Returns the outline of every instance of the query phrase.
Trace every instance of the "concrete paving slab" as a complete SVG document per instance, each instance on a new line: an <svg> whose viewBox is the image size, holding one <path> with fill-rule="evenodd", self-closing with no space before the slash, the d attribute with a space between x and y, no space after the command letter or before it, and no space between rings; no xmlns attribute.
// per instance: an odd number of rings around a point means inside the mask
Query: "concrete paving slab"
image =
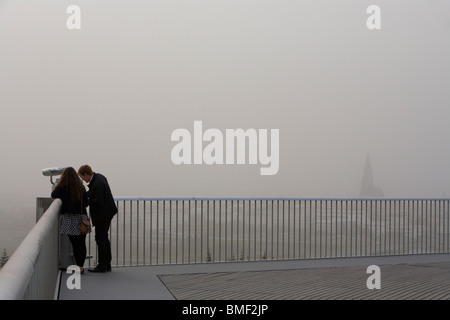
<svg viewBox="0 0 450 320"><path fill-rule="evenodd" d="M450 254L428 254L423 255L366 257L271 261L212 263L132 267L115 267L112 272L100 274L87 272L81 276L81 289L67 289L66 282L69 274L61 273L59 300L83 299L90 300L130 299L134 300L217 299L376 299L450 299ZM366 272L367 267L372 264L382 266L382 290L368 290L364 284L369 276ZM414 295L403 293L417 291L417 287L426 285L420 294ZM255 288L252 292L247 288Z"/></svg>

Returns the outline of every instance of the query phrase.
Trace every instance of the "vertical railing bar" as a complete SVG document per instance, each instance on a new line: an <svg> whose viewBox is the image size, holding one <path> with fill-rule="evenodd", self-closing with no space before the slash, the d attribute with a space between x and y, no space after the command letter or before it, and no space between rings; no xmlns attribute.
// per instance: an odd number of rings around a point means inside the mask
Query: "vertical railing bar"
<svg viewBox="0 0 450 320"><path fill-rule="evenodd" d="M247 200L248 204L247 206L248 216L248 224L247 222L248 228L248 233L247 256L247 260L252 260L252 249L251 251L252 245L252 237L251 239L252 233L252 227L251 229L252 223L252 200L250 199ZM256 222L255 220L254 225Z"/></svg>
<svg viewBox="0 0 450 320"><path fill-rule="evenodd" d="M224 257L224 261L228 260L227 259L227 255L228 249L227 251L228 245L228 200L225 200L225 240Z"/></svg>
<svg viewBox="0 0 450 320"><path fill-rule="evenodd" d="M340 201L340 212L341 222L340 239L341 239L340 246L340 255L342 258L343 254L343 221L343 213L344 201Z"/></svg>
<svg viewBox="0 0 450 320"><path fill-rule="evenodd" d="M223 242L222 237L222 200L219 200L219 237L219 248L218 257L218 261L224 261L222 258L222 246Z"/></svg>
<svg viewBox="0 0 450 320"><path fill-rule="evenodd" d="M275 201L271 200L271 234L272 232L271 241L271 252L272 260L275 256L274 255L274 202Z"/></svg>
<svg viewBox="0 0 450 320"><path fill-rule="evenodd" d="M409 251L408 249L409 254L413 254L414 252L414 241L415 221L414 219L415 215L415 209L414 211L415 205L414 200L409 200L409 205L408 203L409 211L410 215L409 216L410 223L409 224L410 228L409 226L410 232L409 230L410 235L409 242L408 248L409 246Z"/></svg>
<svg viewBox="0 0 450 320"><path fill-rule="evenodd" d="M163 207L162 210L162 258L163 264L167 263L165 261L166 253L165 255L166 249L165 243L166 233L166 202L164 199L162 202Z"/></svg>
<svg viewBox="0 0 450 320"><path fill-rule="evenodd" d="M383 201L384 205L384 247L383 251L386 256L387 253L387 233L388 235L387 226L387 201Z"/></svg>
<svg viewBox="0 0 450 320"><path fill-rule="evenodd" d="M354 201L350 200L350 256L353 256L353 202Z"/></svg>
<svg viewBox="0 0 450 320"><path fill-rule="evenodd" d="M188 263L191 263L191 205L192 201L190 200L189 199L188 217Z"/></svg>
<svg viewBox="0 0 450 320"><path fill-rule="evenodd" d="M243 232L242 239L243 240L242 247L243 252L242 256L243 260L246 260L245 251L245 246L246 248L245 241L246 238L245 234L246 226L246 222L245 217L246 219L247 210L245 209L248 209L246 205L246 200L243 200L243 224L242 228ZM247 222L248 224L251 222Z"/></svg>
<svg viewBox="0 0 450 320"><path fill-rule="evenodd" d="M439 253L442 253L442 241L441 243L442 233L441 229L442 227L442 203L439 199L438 201L439 209L439 214L438 231L438 241Z"/></svg>
<svg viewBox="0 0 450 320"><path fill-rule="evenodd" d="M373 200L375 201L372 201L371 212L371 229L370 227L371 233L371 250L370 255L376 255L376 221L377 211L376 213L377 207L377 200Z"/></svg>
<svg viewBox="0 0 450 320"><path fill-rule="evenodd" d="M430 214L431 216L430 209L430 205L429 207L430 202L428 201L426 201L426 242L426 253L430 253L431 249L431 219Z"/></svg>
<svg viewBox="0 0 450 320"><path fill-rule="evenodd" d="M253 211L254 215L253 232L253 241L251 241L251 223L249 222L249 256L249 260L252 260L251 257L251 251L252 245L251 247L250 243L253 243L253 260L254 262L257 258L256 257L257 244L256 237L256 228L257 224L256 211L256 200L249 200L249 207L250 205L249 212L249 220L250 222L251 218L252 210L251 211L252 205L252 201L254 210Z"/></svg>
<svg viewBox="0 0 450 320"><path fill-rule="evenodd" d="M365 251L363 254L363 241L364 237L363 228L363 219L364 219L363 215L364 207L364 202L366 205L366 210L365 210L367 213L367 201L361 201L359 205L359 212L357 208L356 217L358 220L358 216L360 216L360 221L358 225L358 221L357 219L356 226L357 231L358 230L358 226L359 224L359 255L361 256L365 255ZM356 251L357 253L358 251L358 250Z"/></svg>
<svg viewBox="0 0 450 320"><path fill-rule="evenodd" d="M370 255L376 255L376 242L374 245L374 239L376 236L376 232L374 235L374 226L373 228L374 214L375 216L375 220L376 218L377 202L372 200L371 202L370 209ZM374 205L375 207L375 214L374 211ZM375 248L374 250L374 246L375 244Z"/></svg>
<svg viewBox="0 0 450 320"><path fill-rule="evenodd" d="M404 253L405 251L405 246L406 248L405 241L405 226L406 216L405 218L406 211L406 207L405 200L402 200L403 210L402 209L403 216L402 225L403 223L402 242L402 249L401 253Z"/></svg>
<svg viewBox="0 0 450 320"><path fill-rule="evenodd" d="M334 212L335 222L334 235L334 240L331 235L330 239L330 248L332 248L333 241L335 245L334 248L334 257L337 257L337 222L338 224L337 217L337 201L333 201L331 203L332 208L331 211L331 221L333 218L333 208L335 208L335 214ZM331 252L331 257L333 257L333 255ZM333 207L333 202L334 202L334 206Z"/></svg>
<svg viewBox="0 0 450 320"><path fill-rule="evenodd" d="M290 221L291 213L290 204L291 204L290 200L287 200L288 208L288 222L287 226L288 230L288 234L287 241L288 241L287 246L287 254L288 252L287 258L290 259L290 249L291 237L290 233L291 227L290 229L291 224ZM293 225L295 226L295 222Z"/></svg>
<svg viewBox="0 0 450 320"><path fill-rule="evenodd" d="M344 256L348 256L348 252L349 244L348 245L349 230L348 226L349 220L348 214L349 208L349 201L347 200L344 201L345 207L345 233L344 231L345 239L345 245L342 247L345 248L345 252Z"/></svg>
<svg viewBox="0 0 450 320"><path fill-rule="evenodd" d="M116 254L115 259L116 261L115 265L118 266L119 264L118 260L119 254L119 217L119 213L117 214L116 223ZM90 252L91 232L89 235L89 255L91 254ZM116 201L116 206L118 209L120 208L119 201ZM90 259L89 261L89 266L90 264Z"/></svg>
<svg viewBox="0 0 450 320"><path fill-rule="evenodd" d="M373 254L374 256L378 255L377 252L377 245L378 239L377 241L378 235L378 205L379 201L377 200L374 201L375 208L374 212L374 216L372 220L375 226L374 225L373 247Z"/></svg>
<svg viewBox="0 0 450 320"><path fill-rule="evenodd" d="M263 226L262 204L262 200L255 200L255 217L258 217L259 223L259 233L258 231L259 239L259 249L259 260L263 260L263 253L262 255L263 249L262 234L263 230L262 226ZM259 210L257 209L258 207L259 209Z"/></svg>
<svg viewBox="0 0 450 320"><path fill-rule="evenodd" d="M175 263L178 264L179 262L178 250L179 234L179 223L178 219L179 215L179 202L177 199L175 202Z"/></svg>
<svg viewBox="0 0 450 320"><path fill-rule="evenodd" d="M420 246L419 244L420 249L420 253L422 253L424 252L423 248L424 242L423 243L424 237L424 201L420 200L419 199L420 208L419 213L420 211Z"/></svg>
<svg viewBox="0 0 450 320"><path fill-rule="evenodd" d="M364 234L362 226L363 224L363 201L356 201L355 204L355 213L354 211L355 219L355 256L361 256L363 255L362 250L362 239L364 238ZM359 252L358 254L358 250L359 248Z"/></svg>
<svg viewBox="0 0 450 320"><path fill-rule="evenodd" d="M308 257L312 258L312 229L313 231L312 224L312 200L309 201L309 205L309 240L309 253Z"/></svg>
<svg viewBox="0 0 450 320"><path fill-rule="evenodd" d="M266 224L265 222L266 230L265 235L266 237L265 244L266 255L266 259L269 259L269 255L268 244L269 246L268 237L268 224L269 226L268 219L268 200L265 200L265 204L266 218Z"/></svg>
<svg viewBox="0 0 450 320"><path fill-rule="evenodd" d="M244 230L248 224L248 234L247 239L248 237L248 243L247 245L248 249L247 256L244 255L245 260L250 260L251 255L250 248L250 240L251 232L250 234L251 215L251 201L249 200L244 200L244 219L246 215L248 215L247 224L244 223L243 226L245 226ZM245 237L243 234L243 239L245 239Z"/></svg>
<svg viewBox="0 0 450 320"><path fill-rule="evenodd" d="M132 244L133 246L132 236L133 232L132 231L133 224L132 222L133 216L132 201L129 201L130 209L130 233L129 238L130 244L130 250L129 254L130 254L129 260L129 264L132 265Z"/></svg>
<svg viewBox="0 0 450 320"><path fill-rule="evenodd" d="M410 214L410 201L408 200L406 201L407 207L407 232L406 236L407 242L407 248L406 252L409 253L410 253L410 229L411 231L410 224L410 219L411 221Z"/></svg>
<svg viewBox="0 0 450 320"><path fill-rule="evenodd" d="M447 204L447 232L443 233L447 235L447 251L445 252L449 252L450 250L450 201L447 200L446 202Z"/></svg>
<svg viewBox="0 0 450 320"><path fill-rule="evenodd" d="M447 233L444 229L444 235L448 236L447 237L447 241L446 242L444 238L444 243L448 244L447 245L447 248L445 252L449 252L450 250L450 210L449 206L450 204L448 200L446 202L445 200L446 206L444 207L448 208L444 211L446 211L447 225L446 223Z"/></svg>
<svg viewBox="0 0 450 320"><path fill-rule="evenodd" d="M143 204L144 208L143 209L144 211L143 216L144 214L143 218L144 222L143 220L143 264L146 265L146 254L145 256L146 250L146 234L145 230L146 224L146 202L148 202L144 200Z"/></svg>
<svg viewBox="0 0 450 320"><path fill-rule="evenodd" d="M348 252L349 246L348 241L349 229L348 225L349 221L348 213L349 209L349 202L347 199L345 202L345 217L346 215L345 222L345 256L348 256Z"/></svg>
<svg viewBox="0 0 450 320"><path fill-rule="evenodd" d="M216 238L215 234L216 230L216 202L214 199L212 203L213 205L213 230L212 228L213 236L212 242L213 254L213 261L217 261L216 258ZM220 243L219 244L220 246Z"/></svg>
<svg viewBox="0 0 450 320"><path fill-rule="evenodd" d="M136 265L139 265L139 219L140 201L137 201L136 216L136 243L137 241L136 248Z"/></svg>
<svg viewBox="0 0 450 320"><path fill-rule="evenodd" d="M194 202L195 213L194 211L194 262L197 262L197 222L198 202L196 199ZM202 200L199 201L202 203Z"/></svg>
<svg viewBox="0 0 450 320"><path fill-rule="evenodd" d="M300 200L298 202L299 220L299 224L303 216L303 228L300 223L299 226L299 231L303 231L303 240L304 239L303 243L303 247L304 253L303 257L306 258L306 201L304 205L303 207L303 202L304 201ZM299 232L298 237L299 244L298 247L298 255L301 259L301 248L300 244L301 232ZM304 210L301 208L304 207Z"/></svg>
<svg viewBox="0 0 450 320"><path fill-rule="evenodd" d="M359 228L361 224L361 223L358 223L358 218L360 218L362 222L362 213L360 217L360 211L362 212L362 203L358 201L355 204L355 256L358 256L358 241L360 245L361 244L361 240L359 242L358 239L363 239L362 238L361 228ZM360 230L360 235L358 238L358 227ZM359 248L359 249L361 253L361 248Z"/></svg>
<svg viewBox="0 0 450 320"><path fill-rule="evenodd" d="M368 212L368 226L367 230L368 236L368 251L365 256L369 256L373 254L372 243L373 243L372 238L373 240L373 208L374 204L373 200L371 200L369 201Z"/></svg>
<svg viewBox="0 0 450 320"><path fill-rule="evenodd" d="M421 239L422 235L421 232L422 224L421 217L422 219L421 205L421 201L419 200L417 200L416 208L417 212L417 219L416 224L417 222L416 238L417 236L416 242L417 254L421 253L422 249L420 244L419 243ZM420 232L419 230L420 228Z"/></svg>
<svg viewBox="0 0 450 320"><path fill-rule="evenodd" d="M325 203L325 247L324 252L325 250L324 257L326 257L328 256L328 200L326 200Z"/></svg>
<svg viewBox="0 0 450 320"><path fill-rule="evenodd" d="M237 217L236 221L237 225L236 230L236 258L238 261L240 257L239 254L239 235L240 217L240 200L237 200Z"/></svg>
<svg viewBox="0 0 450 320"><path fill-rule="evenodd" d="M251 204L252 201L250 200L248 200L248 217L249 215L248 224L248 260L251 260L251 242L252 244L251 237L251 212L252 214L251 207L252 207ZM254 223L256 226L256 219Z"/></svg>
<svg viewBox="0 0 450 320"><path fill-rule="evenodd" d="M404 209L402 209L402 201L400 201L398 205L399 211L398 210L399 221L398 226L399 224L398 241L398 252L400 255L402 251L402 247L401 245L403 237L402 236L404 233L404 226L402 230L402 223L404 223L404 219L402 219L402 212L404 215Z"/></svg>
<svg viewBox="0 0 450 320"><path fill-rule="evenodd" d="M172 200L169 200L169 238L169 262L167 263L171 264L173 263L172 256Z"/></svg>
<svg viewBox="0 0 450 320"><path fill-rule="evenodd" d="M368 228L368 205L369 205L367 200L363 200L361 204L362 209L364 203L364 213L365 214L361 213L361 246L360 250L361 256L367 256L368 254L368 241L369 243L368 236L369 233ZM362 244L364 238L364 248ZM362 230L364 229L364 230L364 234ZM363 217L364 219L364 223L363 222ZM363 229L363 224L364 226L364 228Z"/></svg>
<svg viewBox="0 0 450 320"><path fill-rule="evenodd" d="M122 265L125 266L126 246L126 236L125 238L126 232L125 233L126 223L126 201L124 201L123 204L123 240L123 252L122 261Z"/></svg>
<svg viewBox="0 0 450 320"><path fill-rule="evenodd" d="M395 231L393 227L392 228L392 224L393 220L395 225L395 214L393 218L392 202L393 203L390 199L389 201L389 253L390 255L394 254L395 251L393 251L393 243L392 239L394 238L394 233Z"/></svg>
<svg viewBox="0 0 450 320"><path fill-rule="evenodd" d="M430 220L430 251L428 252L433 253L434 250L433 249L433 215L434 210L433 209L433 203L431 202L429 202Z"/></svg>
<svg viewBox="0 0 450 320"><path fill-rule="evenodd" d="M300 222L299 220L299 225L297 225L296 221L298 217L300 220L300 216L297 216L297 212L296 208L297 208L295 199L294 201L293 199L294 206L293 213L294 217L294 221L292 224L292 257L294 260L297 255L297 250L295 249L296 239L295 240L296 229L298 232L296 233L300 234Z"/></svg>
<svg viewBox="0 0 450 320"><path fill-rule="evenodd" d="M296 241L296 230L297 226L296 221L297 216L296 211L297 213L296 206L296 202L294 199L293 204L293 222L292 227L293 225L292 231L293 229L292 242L292 253L294 260L296 256L296 245L295 247Z"/></svg>
<svg viewBox="0 0 450 320"><path fill-rule="evenodd" d="M149 236L150 240L149 247L150 265L152 265L153 259L153 229L152 231L153 225L153 202L155 201L150 200L149 205Z"/></svg>
<svg viewBox="0 0 450 320"><path fill-rule="evenodd" d="M430 200L429 204L430 212L430 253L432 253L434 252L433 239L434 229L433 231L434 220L433 216L434 212L434 207L432 202Z"/></svg>
<svg viewBox="0 0 450 320"><path fill-rule="evenodd" d="M406 247L406 253L409 254L411 253L410 243L411 241L411 229L412 231L411 224L411 207L410 209L411 202L408 200L406 200L406 215L407 213L406 222L406 242L407 240Z"/></svg>
<svg viewBox="0 0 450 320"><path fill-rule="evenodd" d="M184 263L185 261L185 246L184 248L185 242L184 232L185 230L185 202L186 201L182 200L182 220L181 224L182 232L181 243L182 245L181 252L182 257L181 262Z"/></svg>
<svg viewBox="0 0 450 320"><path fill-rule="evenodd" d="M395 247L396 249L396 202L394 201L392 201L390 205L391 207L390 213L392 218L391 218L393 222L392 235L391 246L392 250L392 254L395 254L396 252Z"/></svg>
<svg viewBox="0 0 450 320"><path fill-rule="evenodd" d="M438 252L437 247L437 242L438 232L437 234L438 226L438 220L437 216L438 212L438 202L434 202L434 219L435 227L433 235L434 233L434 248L433 252L435 253Z"/></svg>
<svg viewBox="0 0 450 320"><path fill-rule="evenodd" d="M287 241L287 255L289 259L289 244L290 230L289 226L290 225L286 226L287 230L287 232L283 231L285 230L286 220L286 214L288 214L289 214L289 211L286 213L286 202L290 203L289 202L285 200L282 200L283 223L282 246L283 247L282 252L282 259L285 259L286 248L286 243ZM288 216L287 220L289 220L289 215ZM286 232L287 234L287 235L285 234Z"/></svg>
<svg viewBox="0 0 450 320"><path fill-rule="evenodd" d="M323 248L322 241L322 234L323 216L323 200L319 200L319 209L320 213L319 226L319 258L322 258L322 246Z"/></svg>
<svg viewBox="0 0 450 320"><path fill-rule="evenodd" d="M203 213L203 201L202 199L202 204L200 222L200 261L203 262L203 237L203 218L204 220ZM207 205L206 209L206 213L207 217L206 220L206 241L208 241L209 237L208 233L209 221L209 200L206 200L206 205ZM209 247L207 246L206 246L207 248ZM208 255L205 256L208 257Z"/></svg>
<svg viewBox="0 0 450 320"><path fill-rule="evenodd" d="M401 252L401 247L403 230L401 230L402 220L402 204L401 200L398 204L398 240L398 244L397 253L400 254Z"/></svg>
<svg viewBox="0 0 450 320"><path fill-rule="evenodd" d="M317 242L318 244L317 237L317 220L318 222L317 213L317 200L314 200L314 258L317 258Z"/></svg>
<svg viewBox="0 0 450 320"><path fill-rule="evenodd" d="M282 224L281 245L282 249L281 256L282 254L282 259L284 259L284 241L285 233L284 228L285 222L284 205L284 201L282 201L283 206L282 209L282 213L283 217L282 220ZM279 215L280 217L280 200L277 200L277 210L278 222L277 220L278 226L278 233L280 229ZM280 240L280 236L278 234L277 236L277 244L279 244ZM277 245L277 257L279 257L278 253L279 249L279 248Z"/></svg>
<svg viewBox="0 0 450 320"><path fill-rule="evenodd" d="M391 201L389 200L387 201L386 202L386 216L387 218L389 212L389 218L386 220L389 222L386 222L386 229L387 227L389 231L387 232L386 239L386 243L385 250L388 255L392 254L391 253L391 232L392 234L391 223L392 218L391 215ZM389 229L388 227L389 225Z"/></svg>
<svg viewBox="0 0 450 320"><path fill-rule="evenodd" d="M298 205L298 212L297 210L299 223L298 228L298 257L301 258L301 242L300 242L302 231L301 216L302 218L301 201L299 200L297 201Z"/></svg>
<svg viewBox="0 0 450 320"><path fill-rule="evenodd" d="M160 202L159 199L156 203L156 264L159 264L159 229L160 231L159 222L159 210Z"/></svg>
<svg viewBox="0 0 450 320"><path fill-rule="evenodd" d="M427 201L427 213L428 235L429 235L427 239L428 245L427 253L433 253L433 208L433 204L431 201Z"/></svg>
<svg viewBox="0 0 450 320"><path fill-rule="evenodd" d="M421 238L421 244L420 246L421 250L420 250L422 254L424 251L424 218L424 201L421 201Z"/></svg>
<svg viewBox="0 0 450 320"><path fill-rule="evenodd" d="M412 200L412 236L411 238L412 248L411 252L414 254L415 252L416 254L418 250L417 246L417 242L418 236L417 237L418 220L417 209L416 204L417 204L415 200Z"/></svg>
<svg viewBox="0 0 450 320"><path fill-rule="evenodd" d="M254 218L255 222L254 227L254 260L262 260L260 256L259 259L257 259L257 222L258 221L257 216L257 202L258 201L254 200ZM260 218L259 220L259 224L261 224Z"/></svg>
<svg viewBox="0 0 450 320"><path fill-rule="evenodd" d="M235 200L231 200L230 202L231 206L231 215L230 220L231 218L230 233L230 258L232 262L234 259L234 255L233 250L234 248L233 243L234 238L233 234L234 226L234 206Z"/></svg>

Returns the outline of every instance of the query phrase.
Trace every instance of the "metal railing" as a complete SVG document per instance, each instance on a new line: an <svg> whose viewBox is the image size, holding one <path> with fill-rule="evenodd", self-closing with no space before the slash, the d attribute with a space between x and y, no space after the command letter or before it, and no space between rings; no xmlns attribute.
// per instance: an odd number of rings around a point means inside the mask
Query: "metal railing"
<svg viewBox="0 0 450 320"><path fill-rule="evenodd" d="M119 211L111 223L110 235L114 266L125 266L216 262L322 258L435 253L450 253L449 231L450 227L449 199L340 199L330 198L316 199L294 198L116 198ZM95 241L90 241L89 253L96 257Z"/></svg>
<svg viewBox="0 0 450 320"><path fill-rule="evenodd" d="M275 198L116 198L119 212L112 222L110 232L114 266L124 266L216 262L322 258L413 254L450 253L450 199L333 199ZM57 285L59 240L58 214L62 202L56 198L46 211L38 203L37 214L38 222L0 272L0 299L53 299ZM91 233L88 237L88 254L93 255L94 265L97 254L94 238Z"/></svg>
<svg viewBox="0 0 450 320"><path fill-rule="evenodd" d="M58 279L58 237L59 233L58 222L58 215L61 205L61 200L58 199L53 201L48 209L41 215L38 211L44 211L37 201L37 217L40 217L36 224L17 249L0 272L0 300L35 299L53 299L54 297Z"/></svg>

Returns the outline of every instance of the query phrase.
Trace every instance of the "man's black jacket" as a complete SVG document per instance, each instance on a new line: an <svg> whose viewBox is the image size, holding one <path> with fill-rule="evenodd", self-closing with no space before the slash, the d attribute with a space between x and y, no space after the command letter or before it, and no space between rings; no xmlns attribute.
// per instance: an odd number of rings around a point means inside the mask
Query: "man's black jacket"
<svg viewBox="0 0 450 320"><path fill-rule="evenodd" d="M89 199L90 215L94 226L105 222L111 219L118 211L112 194L107 180L102 174L97 173L93 173L93 177L88 185L89 189L88 193Z"/></svg>

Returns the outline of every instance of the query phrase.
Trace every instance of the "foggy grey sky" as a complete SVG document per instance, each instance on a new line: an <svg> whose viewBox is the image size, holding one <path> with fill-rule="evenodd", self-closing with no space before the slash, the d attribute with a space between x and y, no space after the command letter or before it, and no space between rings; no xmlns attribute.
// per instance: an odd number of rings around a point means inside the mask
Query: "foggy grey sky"
<svg viewBox="0 0 450 320"><path fill-rule="evenodd" d="M0 93L1 203L9 204L17 194L23 201L33 205L36 197L50 195L50 181L40 173L43 168L58 166L79 166L86 163L107 176L115 196L309 196L358 197L365 157L370 153L375 183L389 197L441 197L450 195L450 59L450 2L445 0L401 1L379 1L189 0L137 1L0 1ZM194 120L202 120L204 129L259 128L280 130L280 166L278 175L259 176L260 165L173 165L169 155L175 143L170 140L171 132L179 127L192 131ZM66 7L75 3L81 7L81 30L68 31ZM368 30L366 9L372 3L381 7L381 30Z"/></svg>

